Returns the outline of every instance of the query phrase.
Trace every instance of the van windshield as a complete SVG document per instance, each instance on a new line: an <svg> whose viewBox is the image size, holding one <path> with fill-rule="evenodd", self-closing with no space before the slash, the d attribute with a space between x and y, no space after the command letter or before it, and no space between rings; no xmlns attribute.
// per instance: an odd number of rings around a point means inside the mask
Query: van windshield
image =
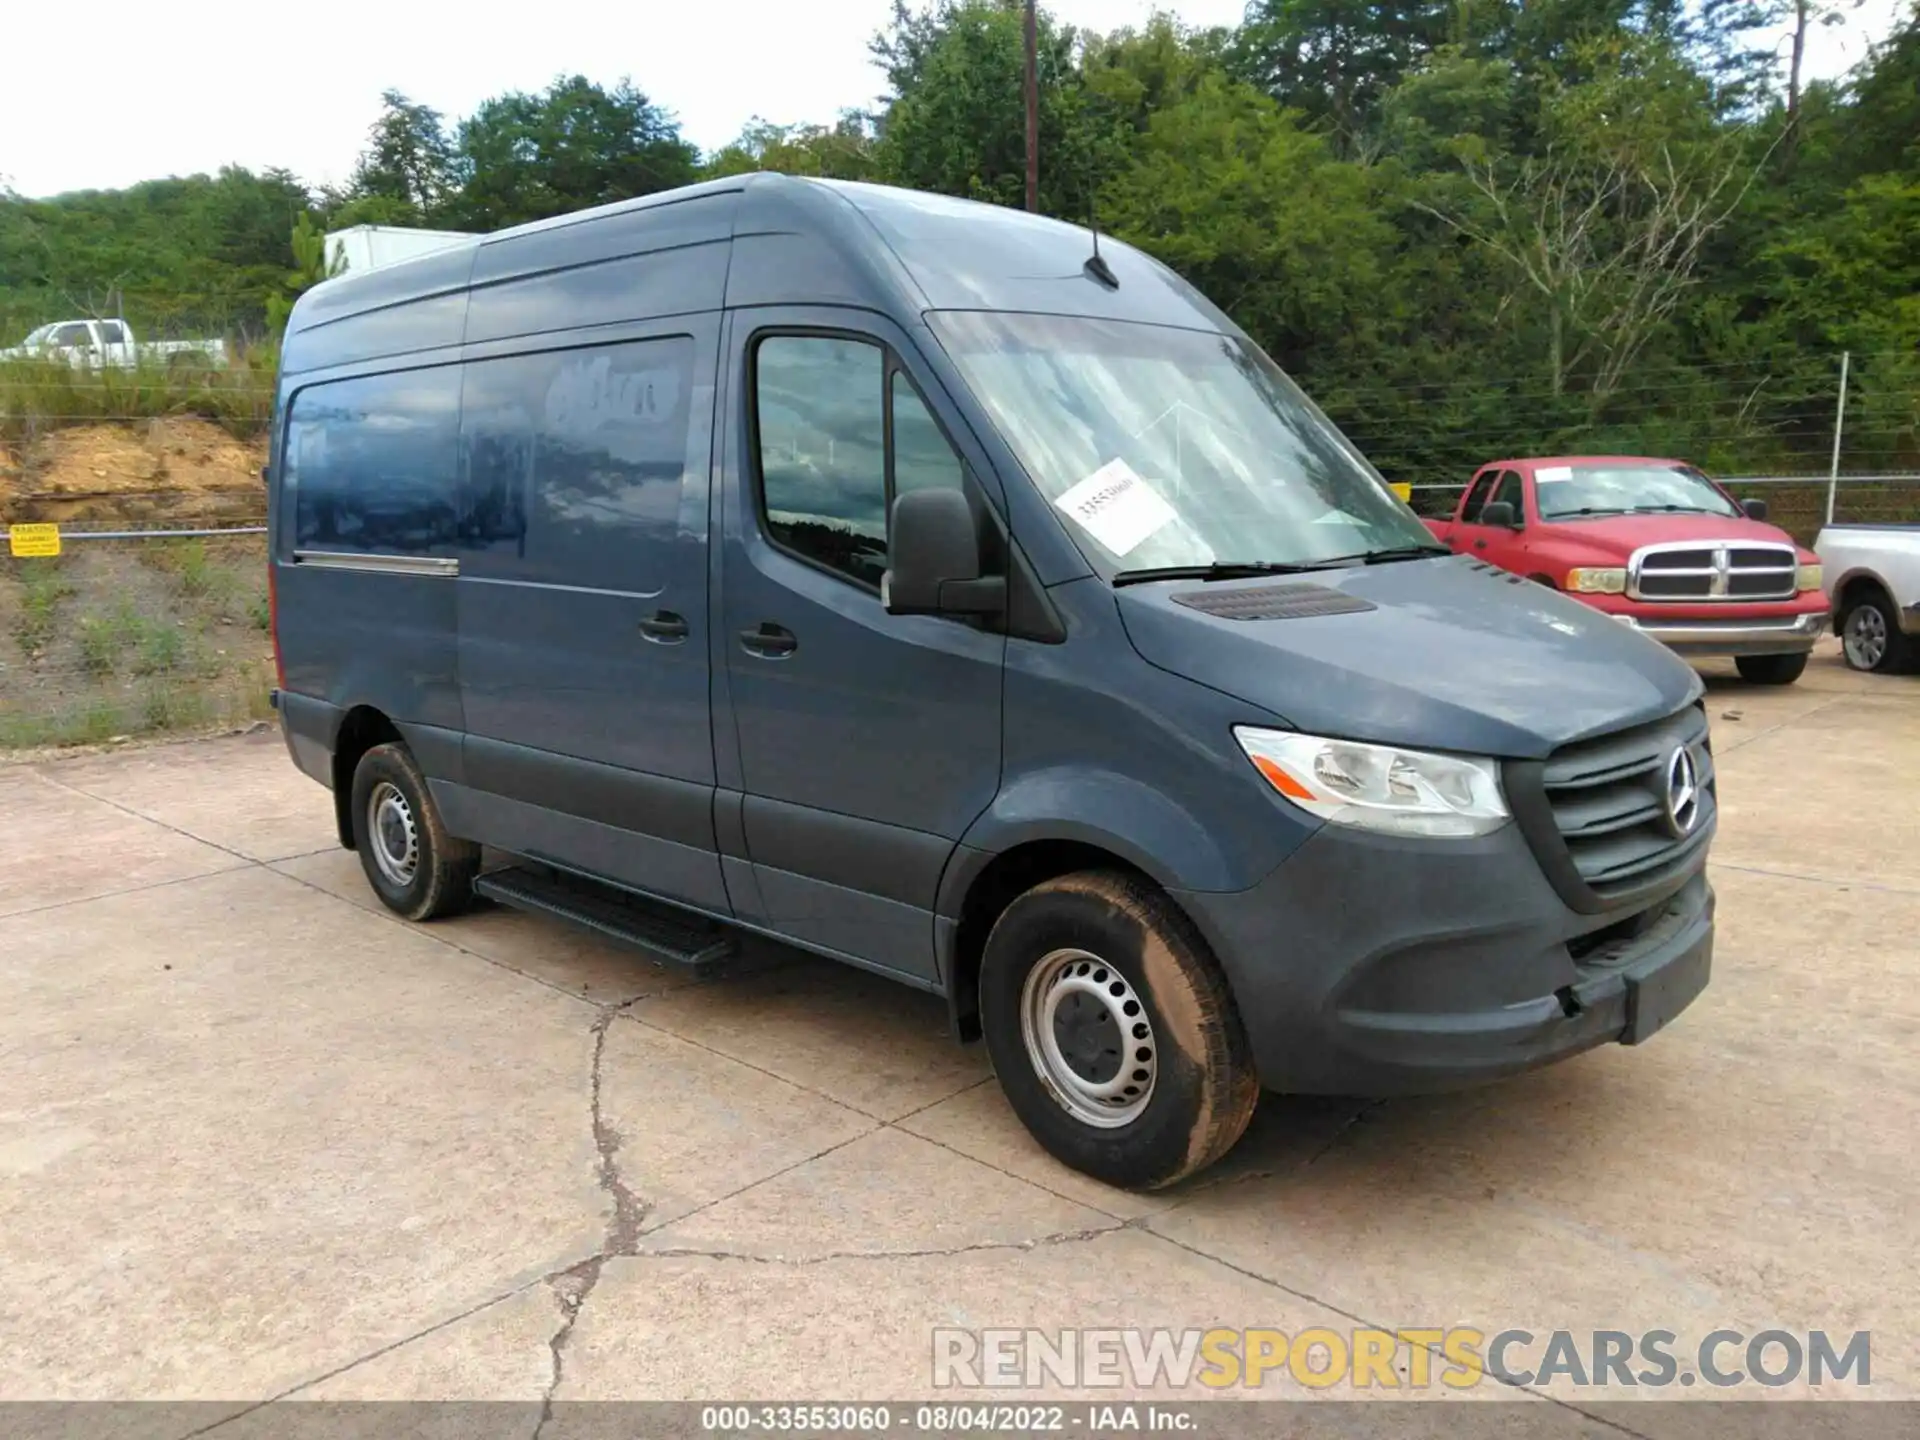
<svg viewBox="0 0 1920 1440"><path fill-rule="evenodd" d="M1432 547L1432 536L1344 436L1260 350L1235 336L1137 323L1041 315L946 311L928 316L937 335L1040 491L1073 523L1069 527L1090 562L1105 575L1170 567L1303 564Z"/></svg>

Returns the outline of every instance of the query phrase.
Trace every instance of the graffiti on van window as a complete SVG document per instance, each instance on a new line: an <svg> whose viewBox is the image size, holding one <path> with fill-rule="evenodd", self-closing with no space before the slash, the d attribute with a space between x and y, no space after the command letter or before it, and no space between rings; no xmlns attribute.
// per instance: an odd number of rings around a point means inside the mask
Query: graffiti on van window
<svg viewBox="0 0 1920 1440"><path fill-rule="evenodd" d="M676 368L661 366L623 372L615 370L613 357L605 353L587 358L570 359L560 367L545 393L545 415L552 434L575 436L590 434L606 426L657 425L670 421L680 413L681 377Z"/></svg>

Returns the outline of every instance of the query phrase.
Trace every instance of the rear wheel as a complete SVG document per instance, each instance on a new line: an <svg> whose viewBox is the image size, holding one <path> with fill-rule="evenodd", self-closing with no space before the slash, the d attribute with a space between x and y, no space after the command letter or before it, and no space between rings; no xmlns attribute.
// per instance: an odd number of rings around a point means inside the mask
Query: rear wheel
<svg viewBox="0 0 1920 1440"><path fill-rule="evenodd" d="M1019 897L1002 914L988 937L980 977L981 1016L986 1043L1008 1101L1035 1138L1061 1162L1111 1184L1135 1189L1166 1186L1211 1164L1231 1148L1250 1121L1259 1093L1249 1048L1223 976L1196 929L1165 895L1138 877L1114 871L1084 871L1047 882Z"/></svg>
<svg viewBox="0 0 1920 1440"><path fill-rule="evenodd" d="M480 847L448 835L415 761L403 744L385 743L370 748L357 764L352 785L351 806L355 847L371 887L389 909L409 920L423 921L457 913L470 905L480 860Z"/></svg>
<svg viewBox="0 0 1920 1440"><path fill-rule="evenodd" d="M1741 677L1750 683L1766 685L1788 685L1799 679L1808 664L1809 652L1792 653L1736 657L1736 667Z"/></svg>
<svg viewBox="0 0 1920 1440"><path fill-rule="evenodd" d="M1889 673L1906 668L1911 649L1900 629L1893 602L1883 592L1872 590L1848 601L1841 616L1839 625L1844 659L1850 667L1859 671Z"/></svg>

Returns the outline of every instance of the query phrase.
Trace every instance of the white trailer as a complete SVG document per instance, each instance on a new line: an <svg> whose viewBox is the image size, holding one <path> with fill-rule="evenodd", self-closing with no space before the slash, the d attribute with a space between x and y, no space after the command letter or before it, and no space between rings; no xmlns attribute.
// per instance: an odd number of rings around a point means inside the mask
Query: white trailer
<svg viewBox="0 0 1920 1440"><path fill-rule="evenodd" d="M415 258L477 237L471 233L382 225L361 225L326 234L325 251L329 271L342 270L358 273Z"/></svg>

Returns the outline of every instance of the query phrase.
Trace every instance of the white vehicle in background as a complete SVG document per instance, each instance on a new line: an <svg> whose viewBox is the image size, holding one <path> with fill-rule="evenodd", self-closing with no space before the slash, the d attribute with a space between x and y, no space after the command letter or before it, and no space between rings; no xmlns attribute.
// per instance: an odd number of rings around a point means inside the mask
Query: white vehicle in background
<svg viewBox="0 0 1920 1440"><path fill-rule="evenodd" d="M329 273L360 273L398 263L476 238L472 233L368 224L331 232L325 236L325 255Z"/></svg>
<svg viewBox="0 0 1920 1440"><path fill-rule="evenodd" d="M219 338L139 342L124 319L70 320L48 323L31 332L20 345L0 351L0 361L39 359L66 363L76 369L130 369L143 362L180 363L220 366L227 364L227 343Z"/></svg>
<svg viewBox="0 0 1920 1440"><path fill-rule="evenodd" d="M1821 530L1814 545L1822 563L1823 581L1833 608L1835 632L1841 637L1846 664L1857 670L1891 673L1920 667L1920 524L1828 525Z"/></svg>

